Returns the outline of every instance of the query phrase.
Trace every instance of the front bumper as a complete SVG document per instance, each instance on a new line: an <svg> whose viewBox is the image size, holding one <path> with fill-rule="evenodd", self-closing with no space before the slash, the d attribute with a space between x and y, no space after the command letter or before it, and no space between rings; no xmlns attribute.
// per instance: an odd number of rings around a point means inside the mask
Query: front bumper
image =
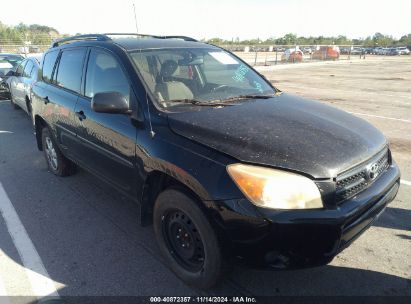
<svg viewBox="0 0 411 304"><path fill-rule="evenodd" d="M311 267L327 264L340 252L348 246L366 230L378 217L395 197L399 189L400 173L398 166L394 163L371 186L354 197L342 203L334 208L317 210L278 211L266 209L255 208L247 200L226 201L218 205L219 228L224 236L225 249L227 254L235 257L237 261L255 268L271 268L275 269Z"/></svg>

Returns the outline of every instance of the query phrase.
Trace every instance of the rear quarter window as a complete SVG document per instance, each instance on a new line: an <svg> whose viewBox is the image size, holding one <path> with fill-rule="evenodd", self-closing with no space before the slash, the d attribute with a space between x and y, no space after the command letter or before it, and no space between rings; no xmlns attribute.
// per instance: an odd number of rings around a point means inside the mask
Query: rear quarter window
<svg viewBox="0 0 411 304"><path fill-rule="evenodd" d="M53 69L58 55L58 50L46 53L43 60L42 77L45 82L51 83Z"/></svg>

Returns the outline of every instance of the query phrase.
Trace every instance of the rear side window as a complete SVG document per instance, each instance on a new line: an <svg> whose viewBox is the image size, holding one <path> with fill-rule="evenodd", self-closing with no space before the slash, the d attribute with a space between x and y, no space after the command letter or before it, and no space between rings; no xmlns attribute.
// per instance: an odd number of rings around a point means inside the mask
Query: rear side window
<svg viewBox="0 0 411 304"><path fill-rule="evenodd" d="M86 53L86 49L81 48L68 50L63 51L59 62L58 67L56 78L57 85L75 92L80 93L81 80L82 76L84 58Z"/></svg>
<svg viewBox="0 0 411 304"><path fill-rule="evenodd" d="M54 66L58 55L58 51L53 51L47 53L44 58L43 61L42 77L45 82L51 83L51 78Z"/></svg>
<svg viewBox="0 0 411 304"><path fill-rule="evenodd" d="M118 92L124 95L129 101L130 91L130 87L126 76L117 60L112 55L102 51L96 50L92 50L88 62L86 79L85 92L85 96L92 98L96 93L107 92Z"/></svg>
<svg viewBox="0 0 411 304"><path fill-rule="evenodd" d="M32 61L29 60L26 65L24 69L23 76L24 77L30 77L32 69L33 69L34 65L32 62Z"/></svg>

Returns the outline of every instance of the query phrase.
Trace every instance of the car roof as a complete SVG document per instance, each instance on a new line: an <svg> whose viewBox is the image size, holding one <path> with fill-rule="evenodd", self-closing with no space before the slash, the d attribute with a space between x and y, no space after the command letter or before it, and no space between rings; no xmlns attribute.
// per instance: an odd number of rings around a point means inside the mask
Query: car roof
<svg viewBox="0 0 411 304"><path fill-rule="evenodd" d="M120 47L126 51L130 51L148 49L182 48L205 48L220 49L216 46L198 41L192 38L183 36L160 36L148 35L126 34L85 34L87 35L82 35L64 38L53 42L50 50L57 48L63 48L71 46L86 46L95 45L99 46L108 45L115 45Z"/></svg>
<svg viewBox="0 0 411 304"><path fill-rule="evenodd" d="M42 58L43 54L31 54L25 59L29 59L38 63L40 63L40 62Z"/></svg>
<svg viewBox="0 0 411 304"><path fill-rule="evenodd" d="M113 38L112 40L115 44L119 45L126 50L129 51L144 49L149 49L172 48L205 48L203 47L212 48L218 48L216 47L205 43L192 41L187 41L179 39L172 39L174 38L167 39L145 38Z"/></svg>

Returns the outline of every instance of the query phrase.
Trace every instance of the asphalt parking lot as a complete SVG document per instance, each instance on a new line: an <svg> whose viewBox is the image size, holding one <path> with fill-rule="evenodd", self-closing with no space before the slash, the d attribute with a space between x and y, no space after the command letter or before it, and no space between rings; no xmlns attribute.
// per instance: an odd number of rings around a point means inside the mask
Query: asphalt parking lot
<svg viewBox="0 0 411 304"><path fill-rule="evenodd" d="M263 296L268 295L374 295L411 296L411 82L411 55L392 58L370 58L350 62L307 65L291 65L278 67L261 67L260 71L281 90L321 101L353 113L369 121L383 131L390 141L393 154L401 169L404 181L410 183L402 185L397 197L373 226L352 245L336 257L331 264L319 268L291 271L268 272L237 268L218 286L207 292L191 289L179 280L164 264L156 243L152 227L138 227L138 207L86 171L80 170L75 176L59 178L49 173L42 153L37 150L29 117L21 110L13 110L9 101L0 101L0 200L7 198L15 210L44 268L39 268L39 260L30 260L31 251L22 252L17 250L16 237L10 236L4 218L0 216L0 293L6 291L9 296L24 295L28 298L15 298L12 303L26 303L37 294L36 290L46 292L50 289L33 286L33 270L44 269L38 280L44 279L46 285L50 282L61 296L91 296L142 295L146 296L245 295Z"/></svg>

